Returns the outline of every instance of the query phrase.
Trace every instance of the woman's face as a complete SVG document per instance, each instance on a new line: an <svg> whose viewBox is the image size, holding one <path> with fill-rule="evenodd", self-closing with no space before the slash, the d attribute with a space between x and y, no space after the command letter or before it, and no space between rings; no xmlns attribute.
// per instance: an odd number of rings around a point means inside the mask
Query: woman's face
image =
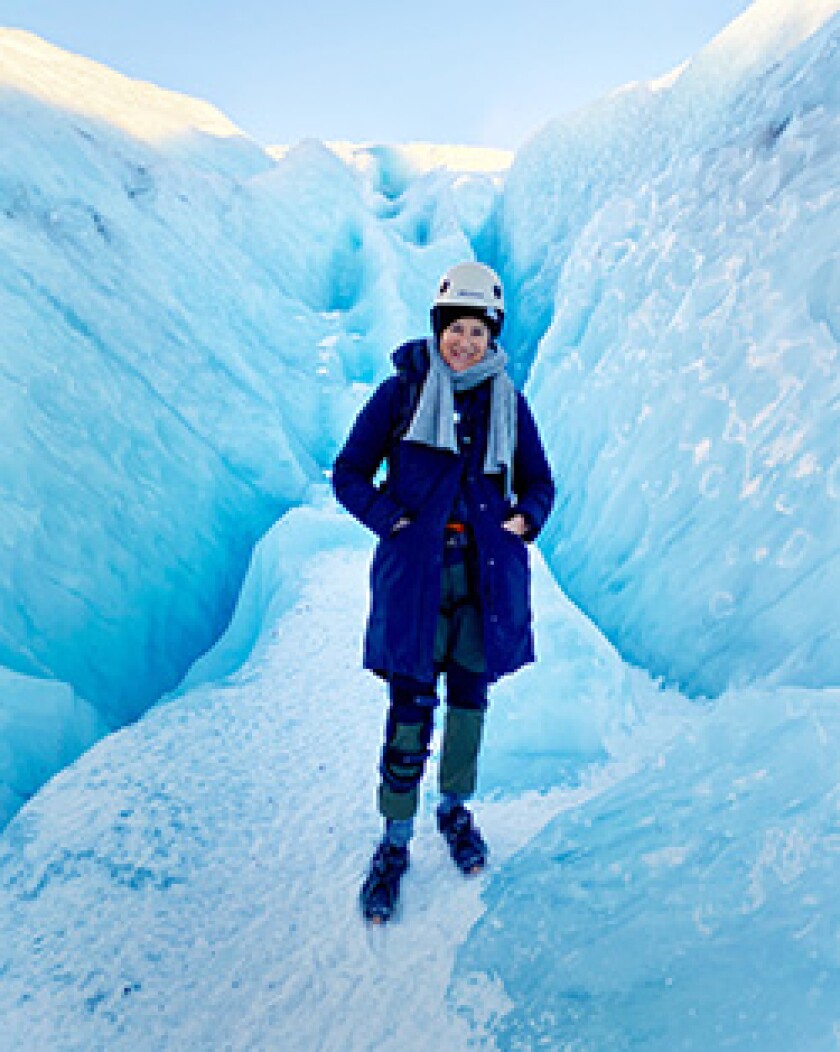
<svg viewBox="0 0 840 1052"><path fill-rule="evenodd" d="M488 348L490 340L490 332L488 326L479 319L472 317L465 317L456 320L443 330L440 337L440 353L445 363L455 372L460 372L476 364L482 360Z"/></svg>

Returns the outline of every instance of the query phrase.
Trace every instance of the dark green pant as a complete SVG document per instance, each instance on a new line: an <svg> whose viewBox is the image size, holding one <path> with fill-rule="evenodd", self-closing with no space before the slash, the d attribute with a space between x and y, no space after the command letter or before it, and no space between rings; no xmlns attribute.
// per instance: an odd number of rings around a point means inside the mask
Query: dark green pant
<svg viewBox="0 0 840 1052"><path fill-rule="evenodd" d="M435 641L435 668L445 675L447 695L439 778L440 792L468 798L475 792L478 762L487 703L487 685L484 668L481 613L476 598L472 593L465 560L461 558L443 567L441 603ZM419 788L433 731L434 711L438 702L435 683L425 684L396 675L389 681L390 703L380 770L379 809L384 818L403 820L415 817L418 805Z"/></svg>

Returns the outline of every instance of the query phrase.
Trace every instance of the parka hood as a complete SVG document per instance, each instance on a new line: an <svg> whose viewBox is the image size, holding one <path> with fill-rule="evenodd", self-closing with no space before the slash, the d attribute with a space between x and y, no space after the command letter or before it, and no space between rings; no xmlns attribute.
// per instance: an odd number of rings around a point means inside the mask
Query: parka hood
<svg viewBox="0 0 840 1052"><path fill-rule="evenodd" d="M391 355L392 362L397 372L405 374L410 381L423 380L429 368L429 353L426 339L417 339L405 343L399 346Z"/></svg>

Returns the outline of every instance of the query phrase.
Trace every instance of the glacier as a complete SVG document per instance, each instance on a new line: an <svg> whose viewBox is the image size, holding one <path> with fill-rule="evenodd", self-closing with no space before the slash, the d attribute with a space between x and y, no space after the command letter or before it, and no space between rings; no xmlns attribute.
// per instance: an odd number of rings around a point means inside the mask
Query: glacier
<svg viewBox="0 0 840 1052"><path fill-rule="evenodd" d="M840 1039L840 725L840 558L838 155L840 151L840 16L836 0L761 0L669 78L629 87L536 133L515 155L434 147L316 143L263 151L209 105L135 82L16 30L0 30L0 392L2 403L0 568L0 1048L420 1048L836 1050ZM388 350L426 327L430 290L447 265L474 255L501 271L511 305L504 340L537 416L559 484L558 504L533 558L538 664L495 687L477 806L494 863L479 882L457 880L432 832L432 790L425 791L402 917L381 939L364 932L354 909L357 885L376 835L375 770L383 708L380 687L358 667L371 539L332 504L329 465L356 411L388 368Z"/></svg>
<svg viewBox="0 0 840 1052"><path fill-rule="evenodd" d="M786 59L746 77L738 68L735 45L760 36L766 5L758 4L694 61L669 88L631 87L569 125L548 126L519 152L504 190L503 239L515 247L508 257L517 302L516 341L540 348L529 374L537 413L548 421L561 502L543 545L559 583L629 659L694 695L716 696L730 684L748 684L758 677L818 687L839 682L840 641L829 581L840 584L837 342L840 335L840 268L836 248L840 211L835 173L838 141L837 22L833 19Z"/></svg>
<svg viewBox="0 0 840 1052"><path fill-rule="evenodd" d="M441 270L472 250L468 235L479 237L495 200L494 179L482 173L429 173L415 185L404 186L411 164L397 153L367 151L368 171L362 180L321 143L302 143L279 163L195 103L155 90L135 119L131 82L17 31L4 31L3 46L2 158L0 162L0 306L3 318L0 375L7 425L0 461L3 508L0 602L0 664L17 674L28 712L41 705L46 726L66 712L65 752L135 718L180 681L192 662L212 645L228 621L255 542L284 511L303 502L320 481L368 385L385 367L381 346L396 343ZM1 819L32 794L49 745L16 730L21 702L3 707L1 721L18 744L0 763ZM102 99L122 100L124 119L115 123Z"/></svg>

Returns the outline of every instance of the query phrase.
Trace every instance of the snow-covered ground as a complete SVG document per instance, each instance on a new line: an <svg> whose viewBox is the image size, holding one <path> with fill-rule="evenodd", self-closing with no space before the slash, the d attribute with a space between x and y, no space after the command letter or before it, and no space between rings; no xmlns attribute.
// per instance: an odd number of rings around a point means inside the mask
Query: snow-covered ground
<svg viewBox="0 0 840 1052"><path fill-rule="evenodd" d="M657 85L633 85L569 120L549 125L512 158L433 147L303 143L289 150L262 151L209 106L126 79L19 32L0 30L0 500L0 824L0 1049L461 1049L838 1051L840 1040L840 617L840 486L838 482L840 19L837 0L760 0L705 50ZM379 827L374 805L383 687L359 668L371 539L333 505L323 477L355 411L387 368L391 346L424 330L431 291L445 267L473 254L500 269L512 304L505 337L537 415L559 483L558 505L533 560L539 662L494 688L476 810L491 846L491 868L476 882L458 876L433 830L434 758L398 923L374 933L360 925L355 896Z"/></svg>
<svg viewBox="0 0 840 1052"><path fill-rule="evenodd" d="M433 826L435 755L432 759L400 915L388 930L366 930L357 909L358 883L379 832L374 803L384 692L358 661L370 543L361 530L329 507L294 510L262 541L245 592L253 596L230 626L234 638L258 621L262 629L249 659L235 671L159 705L137 724L107 738L49 784L9 826L0 845L0 992L4 1049L257 1049L334 1050L687 1048L831 1049L840 1001L835 884L840 858L837 773L840 762L840 691L734 695L709 708L696 707L627 667L555 586L541 560L534 559L536 602L544 615L539 634L564 643L493 701L478 811L493 861L483 878L467 881L455 870ZM585 754L599 734L612 750L610 763ZM319 551L303 564L294 557L315 535Z"/></svg>

